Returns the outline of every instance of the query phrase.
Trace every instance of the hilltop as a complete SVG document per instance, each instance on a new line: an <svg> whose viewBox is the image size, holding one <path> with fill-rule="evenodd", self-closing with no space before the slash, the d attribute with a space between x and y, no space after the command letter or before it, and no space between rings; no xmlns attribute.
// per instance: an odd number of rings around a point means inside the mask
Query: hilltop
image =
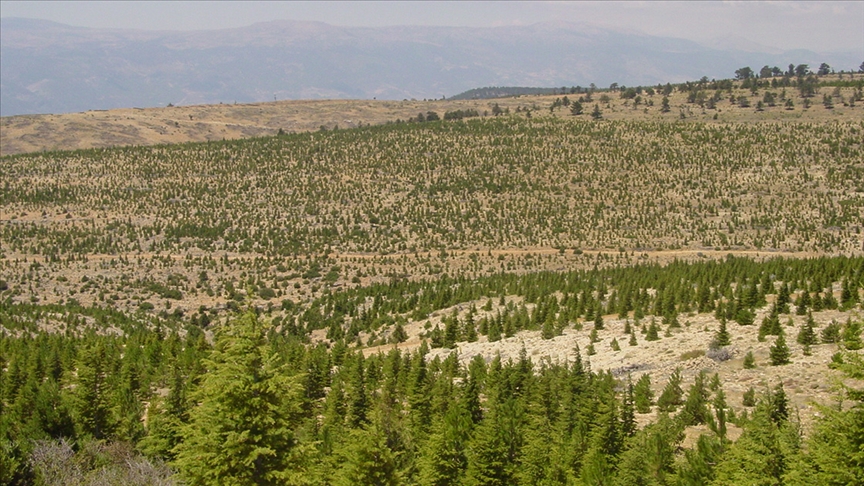
<svg viewBox="0 0 864 486"><path fill-rule="evenodd" d="M45 151L226 140L298 132L381 124L414 118L420 113L434 112L441 118L448 112L472 110L485 117L493 116L497 105L502 112L537 117L575 118L568 107L561 104L563 97L575 101L586 96L589 87L574 87L556 95L522 95L486 100L456 100L444 99L420 101L348 100L314 100L265 102L261 103L176 106L164 108L133 108L52 115L25 115L0 118L0 155ZM585 102L583 118L588 118L595 104L601 109L603 120L727 123L791 122L814 123L858 120L864 105L859 99L864 78L861 74L813 76L813 92L802 98L798 79L786 80L790 86L776 85L783 77L758 81L766 85L752 89L741 81L722 80L663 85L635 88L622 87L593 90L592 101ZM669 109L663 108L664 91L668 93ZM825 103L826 97L831 100L830 110Z"/></svg>

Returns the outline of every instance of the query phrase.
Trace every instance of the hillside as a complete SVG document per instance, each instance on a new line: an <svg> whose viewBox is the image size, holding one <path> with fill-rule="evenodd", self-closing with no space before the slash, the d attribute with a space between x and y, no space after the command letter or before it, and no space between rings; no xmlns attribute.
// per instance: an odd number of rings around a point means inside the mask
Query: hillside
<svg viewBox="0 0 864 486"><path fill-rule="evenodd" d="M551 113L550 108L562 95L539 96L522 95L491 100L437 100L431 101L329 100L281 101L247 104L227 104L180 106L164 108L135 108L48 115L25 115L0 118L0 155L52 150L68 150L133 145L146 145L235 139L277 134L280 129L287 133L318 130L321 126L347 128L404 120L432 111L443 117L447 111L475 110L482 115L491 116L495 105L512 113L529 109L533 116L572 117L568 107L557 105ZM695 83L675 85L669 94L669 110L664 113L662 105L664 85L652 87L653 95L640 88L639 100L620 89L595 94L595 105L600 102L605 120L660 121L703 121L708 123L781 121L800 122L819 122L857 120L864 105L859 102L848 103L861 91L862 75L854 74L841 78L837 75L821 76L812 98L801 97L797 79L780 78L760 81L768 84L755 90L741 88L741 82ZM767 93L773 93L773 100L760 110L757 105L765 99ZM825 94L832 100L832 109L826 109L823 104ZM587 118L593 105L587 102L582 118ZM785 80L791 85L772 87L772 83ZM747 107L738 104L742 96L747 100ZM584 94L568 95L574 101ZM708 97L716 98L709 108ZM792 100L792 106L787 106L786 97ZM804 108L808 102L813 108Z"/></svg>
<svg viewBox="0 0 864 486"><path fill-rule="evenodd" d="M471 101L317 101L181 107L3 118L0 210L0 482L12 484L125 482L363 484L597 484L590 478L725 485L754 480L854 483L860 475L851 452L860 431L864 278L864 171L861 79L845 77L725 81Z"/></svg>

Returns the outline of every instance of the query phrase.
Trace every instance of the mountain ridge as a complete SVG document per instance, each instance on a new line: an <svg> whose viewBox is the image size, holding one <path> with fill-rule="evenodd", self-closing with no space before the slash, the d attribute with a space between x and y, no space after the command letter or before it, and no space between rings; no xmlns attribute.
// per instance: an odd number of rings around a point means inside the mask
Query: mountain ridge
<svg viewBox="0 0 864 486"><path fill-rule="evenodd" d="M0 22L0 66L0 115L63 113L112 108L264 101L276 99L332 98L381 99L441 98L482 86L606 86L614 82L627 85L643 85L727 76L739 67L828 62L840 69L858 66L853 53L823 54L800 50L791 55L713 49L688 40L617 31L587 24L552 22L484 28L426 26L346 27L317 22L276 20L233 29L186 31L155 31L74 27L55 22L5 17Z"/></svg>

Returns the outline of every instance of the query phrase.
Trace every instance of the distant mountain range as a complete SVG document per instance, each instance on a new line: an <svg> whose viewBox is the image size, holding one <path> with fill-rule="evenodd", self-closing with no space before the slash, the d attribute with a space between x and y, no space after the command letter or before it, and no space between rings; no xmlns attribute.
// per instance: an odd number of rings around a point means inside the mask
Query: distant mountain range
<svg viewBox="0 0 864 486"><path fill-rule="evenodd" d="M279 99L348 98L410 99L441 98L484 86L522 86L551 87L619 84L633 86L709 78L730 78L737 68L748 65L758 72L761 66L827 62L837 69L857 69L861 61L858 51L822 53L801 50L764 52L711 48L686 40L658 37L570 23L540 23L531 25L487 28L405 26L376 28L340 27L317 22L273 21L235 29L182 32L79 28L41 20L5 18L0 21L0 115L71 112L122 107L148 107L184 104L249 102Z"/></svg>

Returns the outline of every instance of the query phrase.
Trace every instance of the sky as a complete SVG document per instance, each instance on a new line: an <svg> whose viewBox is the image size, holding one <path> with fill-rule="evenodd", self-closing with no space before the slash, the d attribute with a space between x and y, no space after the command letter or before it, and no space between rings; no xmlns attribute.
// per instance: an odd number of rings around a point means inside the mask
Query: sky
<svg viewBox="0 0 864 486"><path fill-rule="evenodd" d="M759 49L808 49L816 51L864 51L864 1L664 1L580 2L458 1L443 2L397 1L308 2L250 1L102 1L92 2L70 1L16 1L0 0L0 16L45 19L76 26L100 28L131 28L149 30L189 30L235 28L271 20L308 20L343 26L428 25L482 27L528 24L546 21L564 21L579 22L654 35L683 38L714 46Z"/></svg>

